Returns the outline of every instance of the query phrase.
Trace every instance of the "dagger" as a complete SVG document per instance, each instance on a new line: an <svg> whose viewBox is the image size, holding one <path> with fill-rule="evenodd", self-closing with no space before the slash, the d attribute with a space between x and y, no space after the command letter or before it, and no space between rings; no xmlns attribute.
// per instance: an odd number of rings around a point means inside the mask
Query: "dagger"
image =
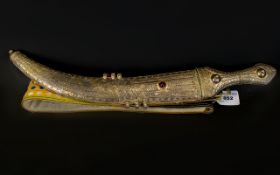
<svg viewBox="0 0 280 175"><path fill-rule="evenodd" d="M141 112L182 114L195 113L209 113L213 111L212 101L213 103L220 92L224 89L234 85L248 84L261 85L266 85L276 76L276 69L269 65L260 63L246 69L233 72L224 72L208 67L202 67L184 71L132 77L122 77L122 75L113 73L111 75L105 74L99 77L89 77L65 73L48 67L34 61L24 54L19 51L10 50L9 55L12 62L20 71L32 80L30 87L35 86L40 86L44 87L44 94L48 94L55 95L50 98L42 100L45 96L38 97L25 95L22 103L24 108L33 112L72 112L95 111L116 111ZM58 103L59 109L53 109Z"/></svg>

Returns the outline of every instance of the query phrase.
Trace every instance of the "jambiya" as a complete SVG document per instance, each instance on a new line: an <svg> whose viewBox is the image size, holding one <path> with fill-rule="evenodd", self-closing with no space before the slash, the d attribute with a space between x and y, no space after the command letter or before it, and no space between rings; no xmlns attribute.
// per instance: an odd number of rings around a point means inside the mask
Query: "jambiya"
<svg viewBox="0 0 280 175"><path fill-rule="evenodd" d="M219 93L224 89L230 86L244 84L266 85L276 76L276 69L269 65L263 64L257 64L253 67L238 71L232 72L226 72L220 71L207 67L196 68L192 70L133 77L122 77L122 75L113 73L109 75L105 74L99 77L88 77L70 74L55 70L34 61L19 51L10 50L9 53L12 63L22 72L31 79L28 89L23 98L22 105L26 110L33 112L76 112L99 111L113 111L138 112L176 114L213 113L213 103L220 98Z"/></svg>

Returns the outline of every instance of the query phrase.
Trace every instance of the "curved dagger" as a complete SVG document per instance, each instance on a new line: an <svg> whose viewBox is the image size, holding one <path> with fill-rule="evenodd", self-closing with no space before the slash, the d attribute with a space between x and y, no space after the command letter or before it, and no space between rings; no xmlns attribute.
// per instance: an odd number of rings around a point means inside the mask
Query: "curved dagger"
<svg viewBox="0 0 280 175"><path fill-rule="evenodd" d="M19 51L9 51L11 62L20 70L31 79L44 86L51 91L59 95L87 102L107 104L125 105L146 106L175 105L189 103L196 103L206 101L213 98L223 89L232 85L247 84L253 84L266 85L273 79L276 74L276 69L269 65L263 64L257 64L250 68L243 70L229 73L220 71L207 67L198 68L191 70L177 72L135 77L129 77L125 78L112 76L111 78L103 77L85 77L61 72L47 67L30 59Z"/></svg>

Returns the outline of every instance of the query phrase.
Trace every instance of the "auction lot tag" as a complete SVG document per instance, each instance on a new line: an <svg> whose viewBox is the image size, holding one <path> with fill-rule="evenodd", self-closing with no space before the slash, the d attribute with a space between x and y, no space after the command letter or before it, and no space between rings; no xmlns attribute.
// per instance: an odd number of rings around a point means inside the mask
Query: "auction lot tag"
<svg viewBox="0 0 280 175"><path fill-rule="evenodd" d="M240 101L238 91L236 90L232 90L228 91L222 91L220 95L220 98L217 99L217 103L221 105L232 106L240 105Z"/></svg>

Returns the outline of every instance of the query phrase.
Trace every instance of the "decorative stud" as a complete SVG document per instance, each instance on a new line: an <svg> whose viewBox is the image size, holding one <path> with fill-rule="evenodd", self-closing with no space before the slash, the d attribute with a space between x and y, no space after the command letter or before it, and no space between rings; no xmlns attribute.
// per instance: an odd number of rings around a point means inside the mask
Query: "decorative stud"
<svg viewBox="0 0 280 175"><path fill-rule="evenodd" d="M122 79L122 74L120 73L117 74L117 79Z"/></svg>
<svg viewBox="0 0 280 175"><path fill-rule="evenodd" d="M260 68L257 70L257 74L259 78L264 78L266 75L266 71L264 69Z"/></svg>
<svg viewBox="0 0 280 175"><path fill-rule="evenodd" d="M107 79L108 75L107 73L103 73L103 77L102 77L104 80Z"/></svg>
<svg viewBox="0 0 280 175"><path fill-rule="evenodd" d="M135 107L138 108L139 108L139 102L135 102Z"/></svg>
<svg viewBox="0 0 280 175"><path fill-rule="evenodd" d="M143 107L147 108L148 106L146 102L144 100L143 105Z"/></svg>
<svg viewBox="0 0 280 175"><path fill-rule="evenodd" d="M130 106L129 102L126 102L125 105L125 107L129 108Z"/></svg>
<svg viewBox="0 0 280 175"><path fill-rule="evenodd" d="M115 73L111 73L111 78L112 80L116 79L116 74Z"/></svg>
<svg viewBox="0 0 280 175"><path fill-rule="evenodd" d="M211 76L212 82L216 84L220 82L222 78L221 77L221 76L217 74L214 74Z"/></svg>

